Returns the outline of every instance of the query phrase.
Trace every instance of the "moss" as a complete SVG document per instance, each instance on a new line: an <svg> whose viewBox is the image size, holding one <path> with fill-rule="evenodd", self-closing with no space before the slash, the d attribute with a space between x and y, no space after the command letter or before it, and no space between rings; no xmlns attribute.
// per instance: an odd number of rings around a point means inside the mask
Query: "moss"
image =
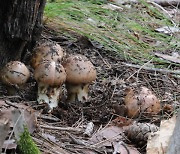
<svg viewBox="0 0 180 154"><path fill-rule="evenodd" d="M32 139L32 137L31 137L29 132L27 128L25 126L24 130L25 131L21 134L20 139L18 142L18 147L21 154L40 154L40 151L37 146Z"/></svg>

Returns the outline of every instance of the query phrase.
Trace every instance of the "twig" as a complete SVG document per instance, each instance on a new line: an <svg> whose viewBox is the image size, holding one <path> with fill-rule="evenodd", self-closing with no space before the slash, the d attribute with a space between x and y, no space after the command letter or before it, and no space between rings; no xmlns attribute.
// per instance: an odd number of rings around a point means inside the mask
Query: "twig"
<svg viewBox="0 0 180 154"><path fill-rule="evenodd" d="M57 122L61 120L56 117L52 117L40 114L41 115L37 114L37 117L41 119L49 120Z"/></svg>
<svg viewBox="0 0 180 154"><path fill-rule="evenodd" d="M139 65L125 63L121 63L124 65L128 67L131 67L140 69L144 69L150 71L155 71L163 73L169 73L176 74L180 74L180 70L170 70L166 69L152 68L144 66L143 67Z"/></svg>
<svg viewBox="0 0 180 154"><path fill-rule="evenodd" d="M67 133L72 141L73 141L73 143L80 145L89 146L89 143L84 141L84 140L77 139L72 135L68 133Z"/></svg>
<svg viewBox="0 0 180 154"><path fill-rule="evenodd" d="M51 126L39 125L39 127L46 129L56 130L63 131L68 131L79 132L83 132L83 129L70 127L59 127Z"/></svg>
<svg viewBox="0 0 180 154"><path fill-rule="evenodd" d="M17 109L20 108L16 105L7 100L5 100L5 102L6 104L15 108Z"/></svg>
<svg viewBox="0 0 180 154"><path fill-rule="evenodd" d="M81 116L79 119L80 120L78 120L71 126L74 127L78 127L82 125L83 125L84 120Z"/></svg>
<svg viewBox="0 0 180 154"><path fill-rule="evenodd" d="M127 80L128 80L137 73L138 75L141 70L142 69L153 60L151 58L151 60L144 64L145 65L140 66L139 70L135 71L130 77L129 76Z"/></svg>
<svg viewBox="0 0 180 154"><path fill-rule="evenodd" d="M12 99L17 98L21 99L21 97L17 95L13 96L0 96L0 99Z"/></svg>
<svg viewBox="0 0 180 154"><path fill-rule="evenodd" d="M104 63L104 65L105 63L110 70L112 67L108 62L106 62L102 55L96 50L95 52L99 55L101 59Z"/></svg>

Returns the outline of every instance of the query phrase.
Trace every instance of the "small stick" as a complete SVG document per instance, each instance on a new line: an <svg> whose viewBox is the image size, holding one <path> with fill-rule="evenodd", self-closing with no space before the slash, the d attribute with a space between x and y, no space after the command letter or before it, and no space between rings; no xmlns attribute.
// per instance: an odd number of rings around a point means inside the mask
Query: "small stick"
<svg viewBox="0 0 180 154"><path fill-rule="evenodd" d="M70 127L59 127L51 126L39 125L39 127L46 129L56 130L63 131L68 131L79 132L83 132L83 129Z"/></svg>
<svg viewBox="0 0 180 154"><path fill-rule="evenodd" d="M77 139L72 135L68 133L67 133L72 141L76 144L81 145L88 146L88 142L87 144L84 140Z"/></svg>
<svg viewBox="0 0 180 154"><path fill-rule="evenodd" d="M44 115L40 114L42 115L37 114L37 116L40 120L41 119L49 120L57 122L61 120L59 119L54 117L46 116L48 115Z"/></svg>
<svg viewBox="0 0 180 154"><path fill-rule="evenodd" d="M144 69L150 71L155 71L163 73L169 73L176 74L180 74L180 70L170 70L166 69L152 68L144 66L143 67L139 65L130 64L126 63L121 63L124 65L128 67L131 67L140 69Z"/></svg>
<svg viewBox="0 0 180 154"><path fill-rule="evenodd" d="M17 109L20 108L16 105L7 100L5 100L5 102L6 104L15 108Z"/></svg>
<svg viewBox="0 0 180 154"><path fill-rule="evenodd" d="M104 63L104 65L105 63L110 70L112 68L110 64L107 62L105 60L101 54L96 50L95 52L99 55L101 59Z"/></svg>
<svg viewBox="0 0 180 154"><path fill-rule="evenodd" d="M152 61L152 59L146 63L139 68L140 69L136 71L126 80L128 80L137 73L138 74L139 74L139 73L143 67L144 67ZM138 76L139 75L137 75L137 76Z"/></svg>

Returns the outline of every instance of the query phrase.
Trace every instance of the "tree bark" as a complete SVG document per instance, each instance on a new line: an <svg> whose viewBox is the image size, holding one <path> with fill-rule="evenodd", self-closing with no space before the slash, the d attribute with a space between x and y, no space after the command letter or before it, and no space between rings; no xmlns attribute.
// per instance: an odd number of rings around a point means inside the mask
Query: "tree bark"
<svg viewBox="0 0 180 154"><path fill-rule="evenodd" d="M0 0L0 68L2 67L8 62L12 60L21 60L25 54L27 50L26 49L32 47L34 42L38 40L40 36L42 29L42 23L43 11L45 6L46 0Z"/></svg>

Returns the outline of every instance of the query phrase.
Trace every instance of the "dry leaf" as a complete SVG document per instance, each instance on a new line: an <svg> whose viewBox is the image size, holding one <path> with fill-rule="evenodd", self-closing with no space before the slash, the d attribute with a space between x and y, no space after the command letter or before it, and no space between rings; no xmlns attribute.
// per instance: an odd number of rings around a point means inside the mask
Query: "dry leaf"
<svg viewBox="0 0 180 154"><path fill-rule="evenodd" d="M117 143L115 143L113 144L114 150L113 154L140 154L140 153L135 147L131 147L125 144L125 143L121 141Z"/></svg>
<svg viewBox="0 0 180 154"><path fill-rule="evenodd" d="M7 136L9 132L9 120L4 118L1 118L0 121L0 154L2 150L2 147Z"/></svg>
<svg viewBox="0 0 180 154"><path fill-rule="evenodd" d="M14 133L17 140L19 139L21 133L22 134L24 131L24 126L27 126L29 132L32 133L34 133L32 132L36 129L37 123L37 121L36 116L34 112L31 112L26 109L26 110L25 110L16 109L12 110L12 121L14 125Z"/></svg>
<svg viewBox="0 0 180 154"><path fill-rule="evenodd" d="M162 154L166 153L170 138L172 136L176 121L176 117L175 116L173 117L172 118L168 120L164 120L161 122L160 129L159 131L153 134L152 133L150 137L149 137L146 150L147 150L147 154L156 154L154 153Z"/></svg>
<svg viewBox="0 0 180 154"><path fill-rule="evenodd" d="M9 139L11 140L5 140L3 146L4 149L16 149L17 145L15 142L17 142L13 139Z"/></svg>
<svg viewBox="0 0 180 154"><path fill-rule="evenodd" d="M30 133L33 133L34 131L37 127L37 115L34 110L28 109L24 110L23 110L25 122L27 125L28 129ZM22 110L21 111L22 113Z"/></svg>
<svg viewBox="0 0 180 154"><path fill-rule="evenodd" d="M109 126L105 128L104 128L98 132L93 135L90 140L90 142L97 143L96 146L99 147L108 146L106 147L112 146L113 141L114 142L118 142L121 141L123 137L122 138L123 129L119 127L115 126Z"/></svg>
<svg viewBox="0 0 180 154"><path fill-rule="evenodd" d="M13 126L15 137L19 142L20 136L24 131L24 124L26 126L23 114L21 112L19 109L16 109L12 110L12 116Z"/></svg>
<svg viewBox="0 0 180 154"><path fill-rule="evenodd" d="M12 120L11 122L12 116L12 114L11 113L14 108L13 107L9 107L11 108L3 109L0 111L0 117L3 118L9 119L10 128L11 127L13 127Z"/></svg>

